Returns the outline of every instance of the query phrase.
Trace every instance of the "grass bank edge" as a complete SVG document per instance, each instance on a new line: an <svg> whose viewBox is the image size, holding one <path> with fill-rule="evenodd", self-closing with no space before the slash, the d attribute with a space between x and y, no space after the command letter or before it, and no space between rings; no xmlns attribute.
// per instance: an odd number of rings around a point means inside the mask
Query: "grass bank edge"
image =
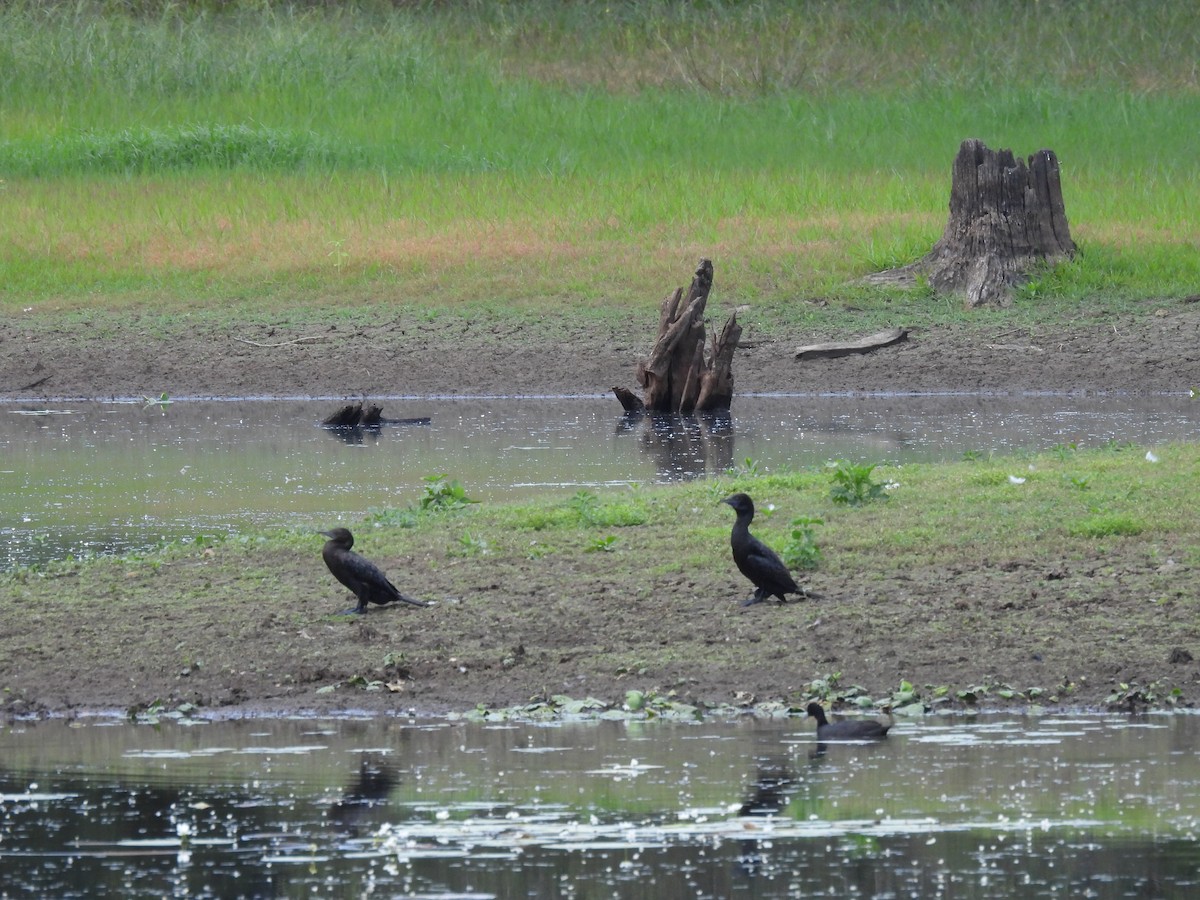
<svg viewBox="0 0 1200 900"><path fill-rule="evenodd" d="M1112 440L1089 449L1066 443L1044 453L984 454L966 450L962 461L891 466L834 461L808 469L759 472L752 459L725 474L686 485L639 484L558 494L520 502L469 502L470 489L447 476L431 476L426 480L451 489L436 492L459 500L428 502L432 489L406 507L377 509L346 525L361 532L373 555L438 554L448 557L465 555L460 536L468 531L483 541L474 551L483 555L526 554L529 537L541 538L544 553L575 555L597 550L594 537L615 532L618 565L622 532L686 552L667 554L672 566L697 563L721 571L731 568L727 540L731 519L718 501L737 490L754 495L759 510L753 529L771 544L781 544L794 517L817 516L824 520L817 533L826 555L821 568L833 575L859 570L865 562L881 570L1019 555L1034 560L1090 553L1108 539L1142 541L1149 551L1165 538L1184 546L1182 564L1200 565L1200 481L1200 444L1178 443L1148 448ZM319 564L319 530L336 524L322 521L306 527L248 529L229 537L208 533L124 556L99 556L13 570L0 576L0 584L34 586L64 575L143 566L151 569L224 549L236 558L310 552ZM868 485L879 487L878 502L838 502L838 468L861 468Z"/></svg>

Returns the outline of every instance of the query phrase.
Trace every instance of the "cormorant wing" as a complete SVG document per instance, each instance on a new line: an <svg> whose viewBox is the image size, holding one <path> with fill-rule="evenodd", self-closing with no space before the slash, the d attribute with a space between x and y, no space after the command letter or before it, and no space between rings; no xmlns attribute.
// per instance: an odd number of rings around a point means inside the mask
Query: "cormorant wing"
<svg viewBox="0 0 1200 900"><path fill-rule="evenodd" d="M781 587L792 585L794 590L794 581L789 570L775 551L757 539L752 537L745 556L745 572L758 586L765 587L776 585Z"/></svg>

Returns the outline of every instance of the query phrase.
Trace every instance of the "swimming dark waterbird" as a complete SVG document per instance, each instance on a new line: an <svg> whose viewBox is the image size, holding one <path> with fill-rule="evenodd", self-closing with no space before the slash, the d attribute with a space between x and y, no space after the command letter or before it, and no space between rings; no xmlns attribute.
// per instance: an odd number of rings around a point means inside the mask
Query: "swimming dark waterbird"
<svg viewBox="0 0 1200 900"><path fill-rule="evenodd" d="M401 602L420 607L428 607L428 603L408 596L399 591L377 566L351 550L354 540L352 533L346 528L337 528L319 533L329 538L322 549L322 557L330 571L338 581L347 587L358 599L358 606L345 612L361 614L365 612L369 602L382 605L393 602Z"/></svg>
<svg viewBox="0 0 1200 900"><path fill-rule="evenodd" d="M731 543L733 558L738 568L756 587L755 594L741 605L749 606L773 596L784 602L787 594L798 594L805 598L808 594L797 584L786 566L776 552L749 533L749 526L754 516L754 503L746 493L736 493L720 501L731 506L738 514L731 533Z"/></svg>
<svg viewBox="0 0 1200 900"><path fill-rule="evenodd" d="M816 733L819 742L844 741L860 741L879 740L885 738L893 722L884 723L873 719L849 719L831 723L827 719L824 709L819 703L811 702L806 707L807 715L816 719L817 725Z"/></svg>

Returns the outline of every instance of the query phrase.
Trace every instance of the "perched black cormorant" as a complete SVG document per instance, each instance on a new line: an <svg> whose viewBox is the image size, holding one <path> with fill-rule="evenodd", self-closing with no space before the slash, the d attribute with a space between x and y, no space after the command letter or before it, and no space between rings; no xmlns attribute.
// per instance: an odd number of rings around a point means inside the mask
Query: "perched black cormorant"
<svg viewBox="0 0 1200 900"><path fill-rule="evenodd" d="M786 600L785 595L791 593L807 596L806 592L797 585L785 564L771 548L750 534L749 526L754 516L754 503L746 493L736 493L720 501L731 506L737 514L731 535L731 544L734 561L738 568L756 587L755 594L741 605L748 606L773 596L782 601Z"/></svg>
<svg viewBox="0 0 1200 900"><path fill-rule="evenodd" d="M337 580L351 590L358 600L357 607L345 612L363 614L369 602L381 605L398 601L425 608L428 603L408 596L399 591L377 566L351 550L354 540L352 533L346 528L337 528L319 533L329 538L322 549L322 557L331 572Z"/></svg>
<svg viewBox="0 0 1200 900"><path fill-rule="evenodd" d="M824 709L819 703L811 702L806 707L807 715L816 719L817 723L816 733L819 742L877 740L885 738L893 722L883 723L873 719L848 719L832 723L828 722Z"/></svg>

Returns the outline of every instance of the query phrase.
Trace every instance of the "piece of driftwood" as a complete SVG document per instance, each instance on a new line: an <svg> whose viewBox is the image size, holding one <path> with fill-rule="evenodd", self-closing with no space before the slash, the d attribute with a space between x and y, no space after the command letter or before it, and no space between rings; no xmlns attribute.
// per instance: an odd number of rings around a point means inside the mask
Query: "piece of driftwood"
<svg viewBox="0 0 1200 900"><path fill-rule="evenodd" d="M372 404L364 410L362 401L345 405L321 422L321 426L330 429L346 429L377 428L383 425L430 425L430 417L417 417L393 419L382 417L382 407Z"/></svg>
<svg viewBox="0 0 1200 900"><path fill-rule="evenodd" d="M628 389L618 386L613 386L612 391L622 405L623 409L628 413L641 413L645 411L645 406L641 398Z"/></svg>
<svg viewBox="0 0 1200 900"><path fill-rule="evenodd" d="M260 348L275 348L293 345L310 341L321 341L327 339L322 335L315 335L311 336L304 336L291 340L275 343L264 343L248 339L238 338L232 340Z"/></svg>
<svg viewBox="0 0 1200 900"><path fill-rule="evenodd" d="M322 421L322 426L329 428L351 428L358 427L361 421L363 413L363 406L362 402L344 405L339 410Z"/></svg>
<svg viewBox="0 0 1200 900"><path fill-rule="evenodd" d="M961 295L967 308L1011 304L1013 287L1023 283L1035 268L1073 257L1075 251L1066 216L1057 157L1051 149L1040 149L1025 160L1015 158L1009 149L993 151L976 138L963 141L953 165L948 219L943 234L928 254L916 262L866 277L870 283L908 285L923 277L935 292Z"/></svg>
<svg viewBox="0 0 1200 900"><path fill-rule="evenodd" d="M701 259L687 293L679 287L662 303L657 337L649 356L637 363L636 376L642 391L640 402L646 411L688 413L728 409L732 400L733 388L732 362L742 330L733 312L719 335L714 331L711 337L711 348L706 352L707 331L704 316L707 301L713 282L713 266L710 259ZM627 411L635 411L637 396L624 388L614 388L614 393Z"/></svg>
<svg viewBox="0 0 1200 900"><path fill-rule="evenodd" d="M1037 353L1044 353L1044 349L1035 345L1020 345L998 344L984 344L985 349L996 351L1030 352Z"/></svg>
<svg viewBox="0 0 1200 900"><path fill-rule="evenodd" d="M802 346L795 351L795 359L833 358L855 354L862 354L906 340L908 331L898 327L850 341L840 342L828 342Z"/></svg>

